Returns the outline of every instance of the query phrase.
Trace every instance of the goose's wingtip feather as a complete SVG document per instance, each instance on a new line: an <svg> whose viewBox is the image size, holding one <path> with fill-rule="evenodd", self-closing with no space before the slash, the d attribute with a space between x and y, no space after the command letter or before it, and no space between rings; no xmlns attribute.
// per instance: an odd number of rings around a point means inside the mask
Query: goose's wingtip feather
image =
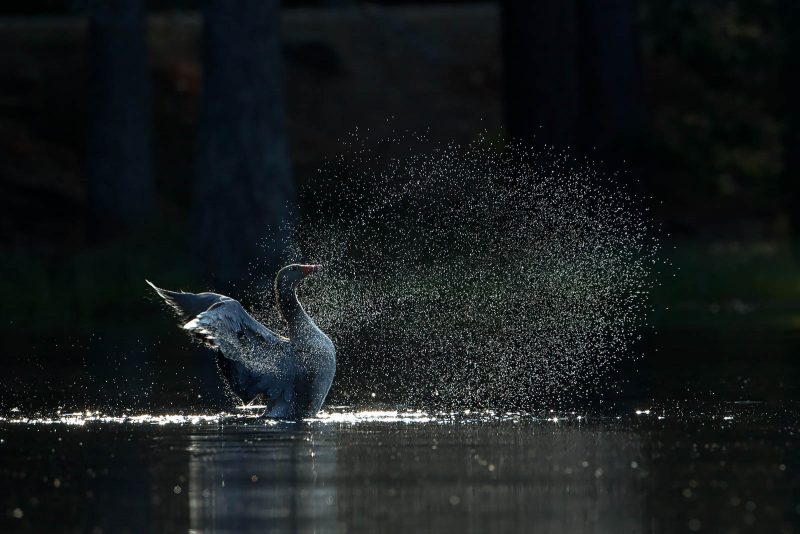
<svg viewBox="0 0 800 534"><path fill-rule="evenodd" d="M146 279L145 278L145 282L152 288L156 291L160 293L161 292L161 288L157 287L155 284L150 281Z"/></svg>
<svg viewBox="0 0 800 534"><path fill-rule="evenodd" d="M145 279L145 281L159 296L168 301L169 301L169 296L162 289L158 287L147 279Z"/></svg>

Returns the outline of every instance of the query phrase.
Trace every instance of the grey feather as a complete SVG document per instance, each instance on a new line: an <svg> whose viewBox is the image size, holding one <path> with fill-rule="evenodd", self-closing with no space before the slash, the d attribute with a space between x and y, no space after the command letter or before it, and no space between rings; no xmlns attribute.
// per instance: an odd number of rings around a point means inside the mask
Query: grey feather
<svg viewBox="0 0 800 534"><path fill-rule="evenodd" d="M196 294L183 292L177 292L163 289L156 286L151 282L146 280L147 284L150 285L179 316L184 322L189 321L197 315L207 310L214 304L230 298L215 293L205 292Z"/></svg>

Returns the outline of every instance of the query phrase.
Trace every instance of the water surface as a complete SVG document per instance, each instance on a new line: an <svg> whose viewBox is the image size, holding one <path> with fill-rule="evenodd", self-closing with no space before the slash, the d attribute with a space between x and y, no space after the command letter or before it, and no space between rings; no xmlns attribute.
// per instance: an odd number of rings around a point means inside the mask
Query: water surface
<svg viewBox="0 0 800 534"><path fill-rule="evenodd" d="M29 417L9 412L0 423L0 491L3 514L0 530L119 532L171 531L262 532L488 531L549 532L797 532L800 528L800 468L797 463L798 423L796 404L732 403L710 406L643 406L600 417L568 412L531 414L472 412L429 414L410 410L334 408L318 419L295 423L269 422L241 414L102 415L97 412Z"/></svg>

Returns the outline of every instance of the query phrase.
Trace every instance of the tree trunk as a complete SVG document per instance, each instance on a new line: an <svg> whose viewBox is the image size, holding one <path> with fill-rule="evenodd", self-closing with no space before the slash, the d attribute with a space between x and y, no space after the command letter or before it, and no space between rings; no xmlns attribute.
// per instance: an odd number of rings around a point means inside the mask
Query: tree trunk
<svg viewBox="0 0 800 534"><path fill-rule="evenodd" d="M800 4L795 0L782 0L781 9L785 49L783 53L782 79L784 100L783 168L783 191L785 195L785 206L788 212L791 235L795 241L800 237L800 97L800 33L797 29L800 19Z"/></svg>
<svg viewBox="0 0 800 534"><path fill-rule="evenodd" d="M554 145L559 149L570 149L597 159L609 159L614 168L633 154L640 141L644 116L639 35L635 7L631 0L505 0L503 4L503 45L505 76L507 124L512 138L534 146Z"/></svg>
<svg viewBox="0 0 800 534"><path fill-rule="evenodd" d="M578 36L576 0L504 0L502 7L502 38L504 61L506 120L510 136L515 140L534 146L555 145L559 147L574 146L578 140L578 117L580 101L578 59Z"/></svg>
<svg viewBox="0 0 800 534"><path fill-rule="evenodd" d="M202 263L200 268L215 281L216 287L228 287L244 278L251 264L266 268L270 273L277 267L280 246L286 237L296 195L291 174L284 114L279 36L279 0L210 0L205 8L205 80L196 163L197 179L193 202L194 248Z"/></svg>
<svg viewBox="0 0 800 534"><path fill-rule="evenodd" d="M151 119L150 90L145 39L146 19L142 0L109 0L91 3L88 40L90 72L89 85L87 155L87 169L91 230L95 237L109 236L146 222L154 207L154 188L151 165L150 124Z"/></svg>
<svg viewBox="0 0 800 534"><path fill-rule="evenodd" d="M582 96L580 121L582 133L581 145L586 154L596 150L600 157L608 159L612 166L616 166L636 153L641 143L645 112L641 65L641 44L636 11L632 0L593 0L581 3L578 11L581 40L580 53Z"/></svg>

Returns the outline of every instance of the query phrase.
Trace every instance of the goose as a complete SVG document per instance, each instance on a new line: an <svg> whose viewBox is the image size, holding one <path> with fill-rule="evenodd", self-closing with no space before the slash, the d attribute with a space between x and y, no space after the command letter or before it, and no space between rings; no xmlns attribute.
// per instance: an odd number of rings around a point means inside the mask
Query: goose
<svg viewBox="0 0 800 534"><path fill-rule="evenodd" d="M320 265L293 264L284 267L277 273L274 285L276 303L281 316L288 326L287 337L276 334L253 318L238 301L221 294L206 292L196 294L162 289L145 280L155 291L180 317L183 329L191 333L210 348L216 350L218 369L232 392L245 403L251 404L262 399L267 407L263 415L268 418L298 420L315 416L322 407L335 375L336 353L333 343L317 326L304 310L297 297L297 289L303 279L321 269Z"/></svg>

